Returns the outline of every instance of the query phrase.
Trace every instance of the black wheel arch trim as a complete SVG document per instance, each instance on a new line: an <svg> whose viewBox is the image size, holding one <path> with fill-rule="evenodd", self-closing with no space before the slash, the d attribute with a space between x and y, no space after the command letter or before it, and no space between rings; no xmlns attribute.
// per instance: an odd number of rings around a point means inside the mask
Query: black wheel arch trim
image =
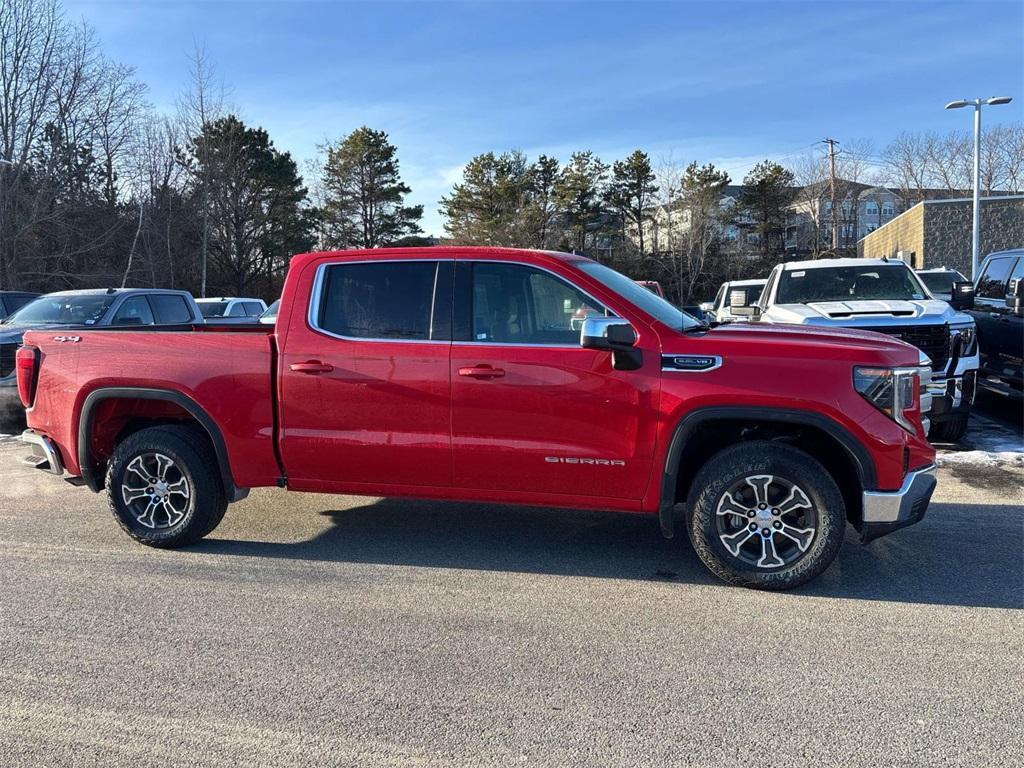
<svg viewBox="0 0 1024 768"><path fill-rule="evenodd" d="M746 406L709 406L690 411L680 419L674 430L666 456L661 482L658 514L661 531L666 538L672 538L674 534L676 491L682 452L691 434L704 422L723 419L777 422L783 424L808 426L820 429L838 442L842 446L853 463L863 488L876 488L876 475L875 466L867 449L844 427L827 416L807 410Z"/></svg>
<svg viewBox="0 0 1024 768"><path fill-rule="evenodd" d="M99 492L103 489L103 478L96 470L93 462L90 439L96 407L102 402L113 399L135 399L167 401L175 404L190 414L209 435L217 460L222 482L229 501L237 501L246 497L248 489L240 488L234 483L225 443L219 427L198 403L183 393L173 390L138 387L106 387L94 390L88 394L84 401L78 427L78 461L83 480L92 491Z"/></svg>

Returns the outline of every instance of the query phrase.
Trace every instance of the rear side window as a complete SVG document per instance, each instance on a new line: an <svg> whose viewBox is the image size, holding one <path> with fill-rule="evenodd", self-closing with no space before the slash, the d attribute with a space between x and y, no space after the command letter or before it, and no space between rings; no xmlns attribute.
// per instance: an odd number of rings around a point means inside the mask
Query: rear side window
<svg viewBox="0 0 1024 768"><path fill-rule="evenodd" d="M155 322L153 313L145 296L135 296L127 299L117 311L111 323L116 326L123 325L151 325Z"/></svg>
<svg viewBox="0 0 1024 768"><path fill-rule="evenodd" d="M242 317L246 316L245 308L243 302L234 302L225 316L230 317Z"/></svg>
<svg viewBox="0 0 1024 768"><path fill-rule="evenodd" d="M258 302L244 302L243 306L246 317L258 317L263 313L264 309Z"/></svg>
<svg viewBox="0 0 1024 768"><path fill-rule="evenodd" d="M439 264L433 261L387 262L374 262L330 265L326 267L316 313L316 324L320 329L339 336L360 339L413 340L447 340L449 334L450 306L444 323L434 312L435 296L438 286Z"/></svg>
<svg viewBox="0 0 1024 768"><path fill-rule="evenodd" d="M170 294L154 294L149 297L155 313L157 324L180 324L191 323L193 319L192 313L187 302L182 296Z"/></svg>

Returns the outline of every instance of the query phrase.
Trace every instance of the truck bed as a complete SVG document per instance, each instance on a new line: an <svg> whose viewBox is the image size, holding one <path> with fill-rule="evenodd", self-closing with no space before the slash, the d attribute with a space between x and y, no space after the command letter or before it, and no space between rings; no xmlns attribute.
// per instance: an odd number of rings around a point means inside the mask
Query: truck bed
<svg viewBox="0 0 1024 768"><path fill-rule="evenodd" d="M238 488L275 484L281 473L274 447L274 366L276 359L274 327L266 325L192 325L90 330L29 331L24 343L38 348L42 359L33 407L26 412L29 428L45 431L56 442L68 473L82 476L79 453L83 442L87 440L93 461L101 470L116 434L131 426L132 418L142 415L174 421L187 415L181 409L191 403L209 415L214 413ZM148 398L147 389L171 391L184 399L177 403ZM134 389L137 399L105 399L104 393Z"/></svg>

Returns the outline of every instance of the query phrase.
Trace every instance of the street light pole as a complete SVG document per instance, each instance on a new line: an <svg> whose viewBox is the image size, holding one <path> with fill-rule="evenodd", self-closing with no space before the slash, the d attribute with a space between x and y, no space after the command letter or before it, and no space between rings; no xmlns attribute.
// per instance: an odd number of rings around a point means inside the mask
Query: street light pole
<svg viewBox="0 0 1024 768"><path fill-rule="evenodd" d="M971 278L975 281L978 276L980 256L980 148L981 122L981 106L986 105L995 106L1009 103L1013 97L992 97L987 99L960 99L946 104L945 109L956 109L970 106L974 106L974 149L973 168L972 251Z"/></svg>

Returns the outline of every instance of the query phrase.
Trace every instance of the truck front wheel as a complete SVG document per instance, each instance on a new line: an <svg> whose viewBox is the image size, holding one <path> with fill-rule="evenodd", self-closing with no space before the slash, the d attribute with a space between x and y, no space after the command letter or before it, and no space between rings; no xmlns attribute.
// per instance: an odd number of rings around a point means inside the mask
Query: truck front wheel
<svg viewBox="0 0 1024 768"><path fill-rule="evenodd" d="M806 452L785 444L760 441L737 444L716 454L702 467L694 481L688 511L688 532L698 556L711 571L730 584L759 589L787 589L807 582L826 569L839 553L845 531L846 515L842 495L827 470Z"/></svg>
<svg viewBox="0 0 1024 768"><path fill-rule="evenodd" d="M134 539L149 546L175 549L193 543L212 531L223 517L228 502L216 470L216 458L205 436L186 426L163 425L144 429L130 435L117 446L108 464L106 483L110 507L120 526Z"/></svg>

